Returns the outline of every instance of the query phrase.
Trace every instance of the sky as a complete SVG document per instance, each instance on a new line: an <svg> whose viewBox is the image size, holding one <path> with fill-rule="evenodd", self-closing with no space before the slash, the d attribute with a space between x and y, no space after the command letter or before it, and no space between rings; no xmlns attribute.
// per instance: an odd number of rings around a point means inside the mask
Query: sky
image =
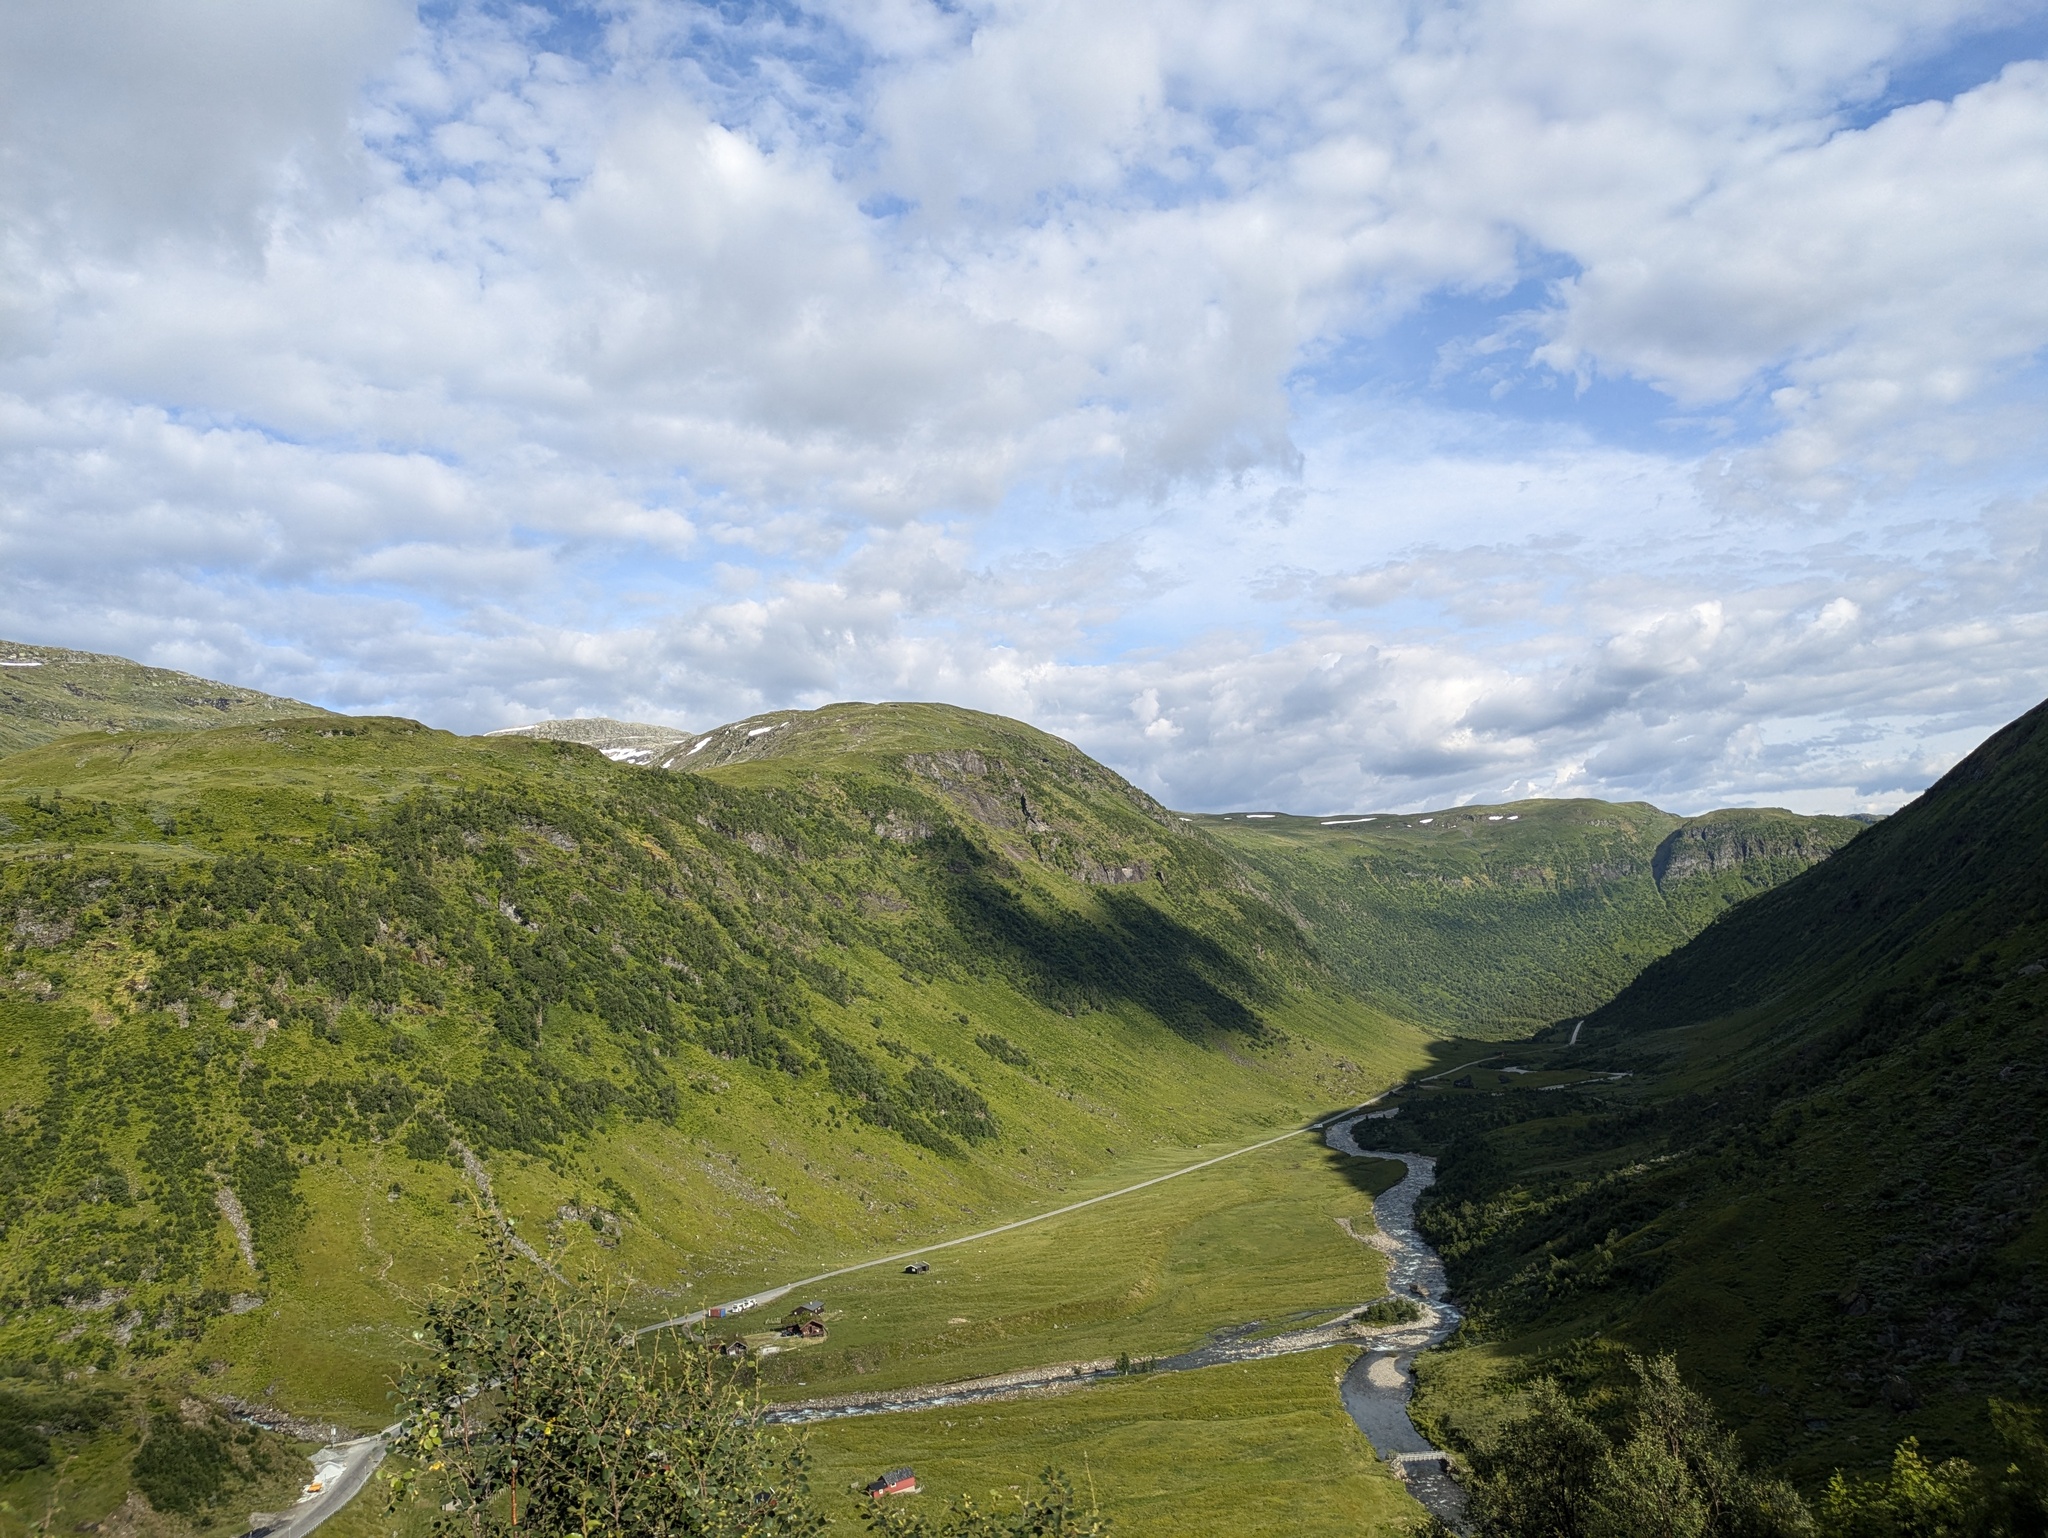
<svg viewBox="0 0 2048 1538"><path fill-rule="evenodd" d="M1960 0L1151 0L818 0L513 4L439 0L13 0L0 10L0 636L120 654L321 703L472 732L560 715L606 715L692 727L847 698L942 700L1022 718L1069 738L1176 807L1326 813L1566 795L1880 813L1900 806L1993 729L2048 694L2048 5Z"/></svg>

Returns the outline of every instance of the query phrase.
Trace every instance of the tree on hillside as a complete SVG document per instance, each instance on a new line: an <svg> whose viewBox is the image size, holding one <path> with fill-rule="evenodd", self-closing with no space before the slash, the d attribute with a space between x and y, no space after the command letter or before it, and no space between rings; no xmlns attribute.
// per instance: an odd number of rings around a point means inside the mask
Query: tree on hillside
<svg viewBox="0 0 2048 1538"><path fill-rule="evenodd" d="M1736 1438L1722 1426L1709 1401L1682 1382L1673 1357L1662 1355L1648 1361L1629 1357L1638 1379L1630 1434L1606 1461L1607 1486L1600 1503L1610 1531L1638 1538L1720 1538L1767 1538L1810 1531L1812 1522L1791 1486L1757 1476L1745 1468Z"/></svg>
<svg viewBox="0 0 2048 1538"><path fill-rule="evenodd" d="M1790 1486L1758 1477L1744 1467L1737 1444L1705 1399L1683 1383L1670 1356L1648 1360L1629 1356L1635 1378L1626 1433L1618 1442L1596 1427L1548 1380L1532 1386L1521 1412L1509 1421L1479 1462L1480 1474L1471 1491L1470 1512L1484 1538L1786 1538L1812 1532L1811 1518Z"/></svg>
<svg viewBox="0 0 2048 1538"><path fill-rule="evenodd" d="M1921 1453L1917 1439L1909 1437L1898 1445L1890 1468L1881 1477L1857 1478L1838 1473L1830 1481L1820 1509L1820 1529L1825 1538L2040 1538L2048 1538L2048 1421L2041 1410L1993 1399L1990 1406L1993 1425L2006 1455L2000 1468L1986 1472L1959 1458L1931 1465Z"/></svg>
<svg viewBox="0 0 2048 1538"><path fill-rule="evenodd" d="M508 1237L491 1223L484 1254L459 1290L430 1304L417 1337L425 1351L399 1382L402 1428L393 1447L412 1467L392 1477L394 1501L423 1496L439 1509L439 1531L488 1538L521 1529L556 1538L808 1538L825 1525L808 1498L804 1443L776 1434L717 1357L682 1339L657 1352L639 1348L609 1302L581 1295L519 1263Z"/></svg>
<svg viewBox="0 0 2048 1538"><path fill-rule="evenodd" d="M1528 1390L1523 1411L1507 1423L1485 1460L1484 1471L1471 1492L1471 1510L1488 1538L1594 1538L1592 1495L1600 1484L1611 1449L1608 1440L1549 1379L1543 1379Z"/></svg>
<svg viewBox="0 0 2048 1538"><path fill-rule="evenodd" d="M1992 1482L1989 1499L1990 1514L1995 1532L2014 1538L2048 1538L2048 1415L2041 1409L1994 1399L1990 1401L1991 1420L2006 1452L2004 1466Z"/></svg>
<svg viewBox="0 0 2048 1538"><path fill-rule="evenodd" d="M1891 1466L1884 1476L1858 1479L1837 1472L1831 1479L1820 1508L1821 1531L1829 1538L1969 1538L1989 1530L1982 1481L1974 1466L1958 1458L1931 1465L1921 1453L1917 1438L1908 1437L1897 1446Z"/></svg>

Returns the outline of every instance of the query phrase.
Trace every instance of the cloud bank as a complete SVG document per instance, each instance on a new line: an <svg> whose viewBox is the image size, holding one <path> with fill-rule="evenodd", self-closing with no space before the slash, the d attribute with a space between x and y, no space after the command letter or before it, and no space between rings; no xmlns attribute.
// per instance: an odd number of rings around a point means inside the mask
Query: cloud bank
<svg viewBox="0 0 2048 1538"><path fill-rule="evenodd" d="M353 709L394 709L467 731L553 714L610 713L701 726L761 708L852 698L944 698L1062 731L1180 806L1331 810L1551 793L1643 796L1683 810L1750 799L1838 809L1894 807L1992 727L2048 692L2043 354L2048 322L2048 28L2003 4L1480 0L1459 7L1205 3L486 4L342 0L126 0L90 17L56 0L20 0L0 32L0 633L128 653Z"/></svg>

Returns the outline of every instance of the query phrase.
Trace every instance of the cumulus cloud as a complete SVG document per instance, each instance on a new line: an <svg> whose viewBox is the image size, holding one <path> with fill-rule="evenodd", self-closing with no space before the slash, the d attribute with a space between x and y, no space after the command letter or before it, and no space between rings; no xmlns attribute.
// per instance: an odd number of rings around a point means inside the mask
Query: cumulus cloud
<svg viewBox="0 0 2048 1538"><path fill-rule="evenodd" d="M0 24L0 583L9 634L118 649L344 706L398 708L465 729L584 709L691 722L847 696L953 698L1060 728L1180 804L1340 806L1543 791L1889 805L2044 688L2039 356L2048 339L2048 65L1995 58L1949 100L1893 100L1895 83L2005 16L1965 0L1699 5L1491 0L1450 10L1204 0L935 5L919 0L829 0L753 13L641 0L559 8L359 0L183 0L97 12L27 0Z"/></svg>
<svg viewBox="0 0 2048 1538"><path fill-rule="evenodd" d="M245 238L279 197L324 176L347 181L346 119L366 79L387 64L414 26L410 7L397 0L251 0L163 5L147 0L106 0L87 11L62 0L19 0L0 13L0 178L17 239L37 237L123 251L166 236Z"/></svg>

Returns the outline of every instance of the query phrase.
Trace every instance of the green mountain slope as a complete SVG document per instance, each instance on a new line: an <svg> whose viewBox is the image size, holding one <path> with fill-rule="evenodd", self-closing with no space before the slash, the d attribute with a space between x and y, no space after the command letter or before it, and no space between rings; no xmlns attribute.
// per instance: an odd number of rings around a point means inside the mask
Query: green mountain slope
<svg viewBox="0 0 2048 1538"><path fill-rule="evenodd" d="M476 1214L621 1285L647 1320L1154 1176L1360 1099L1427 1060L1432 1041L1404 1012L1359 997L1341 926L1304 929L1295 894L1234 827L1173 813L1067 743L1016 722L942 706L849 705L765 715L695 736L613 722L548 723L468 740L398 720L288 715L229 728L72 735L0 757L0 1372L91 1376L174 1398L188 1385L372 1426L416 1304L473 1249ZM918 1381L1087 1354L1164 1352L1295 1305L1303 1276L1331 1276L1330 1307L1375 1288L1377 1259L1354 1238L1361 1194L1305 1142L1231 1164L1160 1199L975 1257L929 1297L899 1295L878 1274L841 1288L831 1347L762 1368L770 1392ZM1675 845L1643 844L1671 886L1766 868L1753 840ZM1518 946L1563 948L1580 921L1569 881L1552 880L1516 912ZM1555 875L1587 840L1566 821L1526 847ZM1415 858L1466 858L1445 838Z"/></svg>
<svg viewBox="0 0 2048 1538"><path fill-rule="evenodd" d="M520 737L459 739L402 721L317 718L203 732L67 740L0 759L0 908L9 930L0 1021L9 1067L0 1119L0 1356L72 1369L222 1364L218 1386L253 1396L276 1384L301 1408L371 1421L413 1301L468 1250L466 1191L519 1222L521 1232L628 1278L654 1315L758 1285L763 1277L1030 1210L1136 1151L1239 1135L1359 1098L1420 1055L1420 1034L1348 999L1293 925L1223 850L1066 744L1012 723L934 707L848 707L823 722L890 736L885 753L794 752L694 773L648 772L580 746Z"/></svg>
<svg viewBox="0 0 2048 1538"><path fill-rule="evenodd" d="M206 729L223 725L326 714L316 707L171 670L146 667L119 657L0 641L0 755L80 732Z"/></svg>
<svg viewBox="0 0 2048 1538"><path fill-rule="evenodd" d="M1240 814L1196 820L1259 870L1341 976L1364 997L1432 1026L1484 1037L1515 1036L1605 1003L1648 963L1690 939L1730 905L1770 888L1831 855L1864 830L1861 820L1739 808L1685 820L1643 803L1533 800L1417 813L1318 819Z"/></svg>
<svg viewBox="0 0 2048 1538"><path fill-rule="evenodd" d="M1433 1369L1432 1413L1474 1438L1484 1430L1487 1375L1554 1371L1593 1389L1612 1366L1603 1341L1675 1350L1763 1457L1802 1476L1880 1459L1908 1432L1939 1453L1987 1454L1986 1397L2048 1398L2048 1148L2048 706L2007 726L1913 804L1818 867L1724 915L1588 1018L1578 1048L1549 1045L1502 1061L1602 1080L1559 1091L1505 1075L1411 1096L1393 1135L1442 1150L1442 1187L1427 1222L1476 1313L1472 1350L1448 1352Z"/></svg>

